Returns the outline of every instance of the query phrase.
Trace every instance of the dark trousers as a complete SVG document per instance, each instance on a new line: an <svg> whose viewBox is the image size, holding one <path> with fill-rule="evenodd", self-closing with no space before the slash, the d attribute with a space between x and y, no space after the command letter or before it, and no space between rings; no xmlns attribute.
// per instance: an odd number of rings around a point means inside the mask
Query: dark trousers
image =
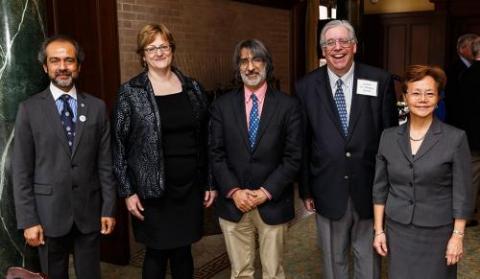
<svg viewBox="0 0 480 279"><path fill-rule="evenodd" d="M71 230L67 235L59 237L45 237L45 245L39 246L39 255L42 272L48 275L48 279L68 279L68 274L69 256L73 251L75 272L77 279L100 279L100 233L96 232L85 234L81 233L74 224Z"/></svg>
<svg viewBox="0 0 480 279"><path fill-rule="evenodd" d="M191 245L181 247L172 249L158 250L160 249L147 248L143 266L142 279L162 279L166 277L167 263L170 262L170 268L173 279L193 279L193 258L191 252Z"/></svg>

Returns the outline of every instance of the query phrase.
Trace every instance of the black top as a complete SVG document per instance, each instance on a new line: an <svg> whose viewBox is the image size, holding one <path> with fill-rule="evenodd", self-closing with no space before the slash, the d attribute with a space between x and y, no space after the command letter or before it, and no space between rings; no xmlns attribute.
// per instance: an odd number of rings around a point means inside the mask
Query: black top
<svg viewBox="0 0 480 279"><path fill-rule="evenodd" d="M162 125L164 156L175 156L196 155L195 124L195 120L192 111L192 107L188 99L188 96L182 92L174 94L161 96L154 96L157 103L162 121Z"/></svg>
<svg viewBox="0 0 480 279"><path fill-rule="evenodd" d="M165 176L167 187L167 192L172 193L172 188L178 188L178 186L183 186L192 181L196 168L196 151L195 128L196 123L193 115L192 108L187 95L183 92L161 96L154 96L159 109L161 120L161 126L163 138L163 147L165 159Z"/></svg>

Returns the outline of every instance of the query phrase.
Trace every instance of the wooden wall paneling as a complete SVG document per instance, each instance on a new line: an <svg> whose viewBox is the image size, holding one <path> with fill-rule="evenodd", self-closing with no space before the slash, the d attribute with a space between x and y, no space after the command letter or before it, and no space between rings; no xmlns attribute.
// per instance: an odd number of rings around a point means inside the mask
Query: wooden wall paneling
<svg viewBox="0 0 480 279"><path fill-rule="evenodd" d="M380 30L380 32L364 32L367 52L365 62L374 65L382 67L395 74L402 75L407 65L412 64L435 64L443 66L445 51L445 38L443 26L445 25L445 17L442 16L435 12L415 12L413 13L398 13L392 14L370 15L365 16L364 25L365 30ZM368 53L372 48L378 55ZM379 48L378 40L384 41Z"/></svg>
<svg viewBox="0 0 480 279"><path fill-rule="evenodd" d="M386 42L386 50L385 55L386 59L384 65L384 66L389 72L401 75L404 71L408 55L407 50L407 26L404 24L396 24L388 27L387 31Z"/></svg>
<svg viewBox="0 0 480 279"><path fill-rule="evenodd" d="M410 58L407 64L430 64L429 57L429 50L431 46L431 40L430 36L431 32L431 24L420 23L422 24L414 24L410 25L410 41L409 46Z"/></svg>

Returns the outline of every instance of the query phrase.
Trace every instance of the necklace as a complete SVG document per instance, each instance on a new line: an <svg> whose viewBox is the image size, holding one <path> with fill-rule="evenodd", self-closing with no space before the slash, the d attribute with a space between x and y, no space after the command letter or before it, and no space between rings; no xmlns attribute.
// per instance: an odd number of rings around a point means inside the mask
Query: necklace
<svg viewBox="0 0 480 279"><path fill-rule="evenodd" d="M416 141L414 142L422 141L425 137L425 135L422 136L422 137L415 139L417 138L412 138L410 135L409 137L411 141Z"/></svg>

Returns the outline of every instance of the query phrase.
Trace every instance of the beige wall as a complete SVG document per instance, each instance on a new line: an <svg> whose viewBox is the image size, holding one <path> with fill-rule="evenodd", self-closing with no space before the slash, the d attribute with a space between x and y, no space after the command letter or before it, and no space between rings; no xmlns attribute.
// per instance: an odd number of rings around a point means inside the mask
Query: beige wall
<svg viewBox="0 0 480 279"><path fill-rule="evenodd" d="M364 10L365 14L395 13L405 12L428 11L433 11L435 7L434 8L434 4L429 2L429 0L378 0L377 4L372 4L370 0L365 0L364 5Z"/></svg>
<svg viewBox="0 0 480 279"><path fill-rule="evenodd" d="M228 84L232 78L232 55L235 44L242 39L257 38L263 41L271 51L273 56L276 77L280 79L282 90L287 91L290 85L290 18L290 11L265 7L225 0L117 0L121 77L123 83L141 71L135 51L136 45L136 34L141 27L148 23L164 23L172 32L177 43L175 62L184 73L198 79L208 90L222 85Z"/></svg>

